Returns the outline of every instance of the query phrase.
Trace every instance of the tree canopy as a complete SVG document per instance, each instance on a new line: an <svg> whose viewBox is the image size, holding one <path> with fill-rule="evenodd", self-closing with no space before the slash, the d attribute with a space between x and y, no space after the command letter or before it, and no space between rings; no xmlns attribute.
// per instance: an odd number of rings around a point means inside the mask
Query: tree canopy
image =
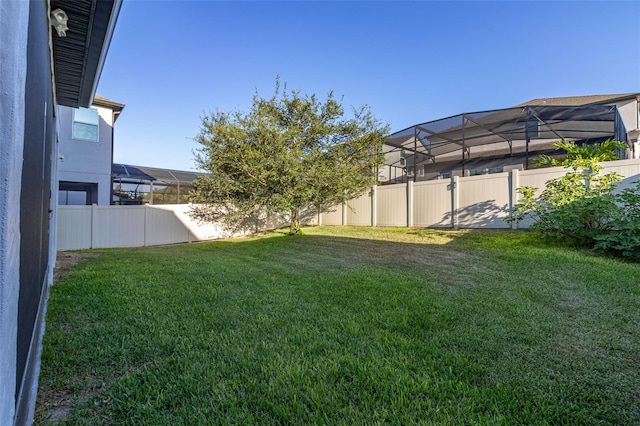
<svg viewBox="0 0 640 426"><path fill-rule="evenodd" d="M250 218L270 213L283 215L288 220L291 234L297 233L298 213L308 207L320 209L360 196L378 181L378 168L385 162L382 152L383 136L389 131L371 112L367 105L352 109L352 115L346 118L344 108L331 91L323 101L315 95L303 95L298 91L281 90L278 80L274 96L267 99L255 94L249 112L214 112L202 117L201 129L195 140L201 145L194 154L197 167L207 172L195 180L190 201L196 204L192 208L192 216L205 221L214 221L235 227L243 226Z"/></svg>

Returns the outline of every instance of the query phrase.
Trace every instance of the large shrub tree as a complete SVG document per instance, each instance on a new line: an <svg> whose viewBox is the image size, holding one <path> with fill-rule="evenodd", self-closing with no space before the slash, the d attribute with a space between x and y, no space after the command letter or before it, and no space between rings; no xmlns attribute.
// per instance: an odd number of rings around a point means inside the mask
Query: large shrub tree
<svg viewBox="0 0 640 426"><path fill-rule="evenodd" d="M289 221L290 235L298 231L298 215L301 209L309 207L322 208L337 204L361 195L378 181L378 169L384 162L382 151L383 137L388 131L366 106L354 108L350 116L346 117L343 105L330 92L323 101L315 95L303 95L298 91L281 90L278 80L274 96L267 99L255 94L248 113L219 111L203 116L200 133L195 138L200 145L194 156L198 167L208 173L197 178L190 199L193 204L191 215L203 221L222 223L237 228L251 218L267 212L283 215Z"/></svg>
<svg viewBox="0 0 640 426"><path fill-rule="evenodd" d="M617 188L623 177L615 172L602 174L602 162L616 159L616 150L626 148L625 144L612 140L608 140L602 143L586 146L579 146L569 140L555 143L556 148L565 150L567 154L564 160L560 161L543 156L538 165L561 165L569 170L565 175L548 181L540 194L536 187L522 187L518 189L520 200L513 210L508 221L519 221L531 216L536 221L532 227L550 236L558 238L570 238L583 245L631 258L640 258L640 182L621 190Z"/></svg>

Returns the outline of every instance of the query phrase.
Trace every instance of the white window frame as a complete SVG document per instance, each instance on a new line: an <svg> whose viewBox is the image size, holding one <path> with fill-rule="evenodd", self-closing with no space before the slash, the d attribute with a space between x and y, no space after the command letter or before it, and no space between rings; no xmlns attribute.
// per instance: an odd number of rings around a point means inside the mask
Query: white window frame
<svg viewBox="0 0 640 426"><path fill-rule="evenodd" d="M93 142L99 142L100 137L99 136L99 125L100 121L99 112L96 108L85 108L79 107L81 108L74 108L72 115L72 126L71 130L72 134L72 139L77 140ZM85 125L94 126L96 127L96 139L89 139L76 136L75 131L75 124L78 123ZM90 122L76 119L76 112L81 109L90 110L95 111L97 118L97 123Z"/></svg>

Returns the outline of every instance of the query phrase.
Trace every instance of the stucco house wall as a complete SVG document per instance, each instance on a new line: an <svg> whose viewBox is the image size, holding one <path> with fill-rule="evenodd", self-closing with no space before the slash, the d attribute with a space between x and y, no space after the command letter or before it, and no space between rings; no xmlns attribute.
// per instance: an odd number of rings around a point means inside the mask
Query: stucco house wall
<svg viewBox="0 0 640 426"><path fill-rule="evenodd" d="M15 414L15 398L17 342L20 259L20 203L22 164L22 154L24 145L26 76L27 70L27 50L29 19L29 4L25 2L11 2L0 2L0 26L3 30L0 34L0 119L0 180L0 267L0 334L2 341L0 350L0 424L12 425Z"/></svg>
<svg viewBox="0 0 640 426"><path fill-rule="evenodd" d="M636 159L640 158L640 103L638 99L640 95L632 99L630 99L616 103L620 114L634 148L630 156L632 158Z"/></svg>
<svg viewBox="0 0 640 426"><path fill-rule="evenodd" d="M56 127L56 101L64 97L66 106L89 105L94 93L122 0L33 0L28 1L0 1L0 142L0 425L28 425L33 421L46 309L55 261L56 185L57 158ZM62 43L50 31L49 8L62 5L76 19L70 19L74 41ZM56 60L64 71L57 75L52 65ZM79 21L88 22L88 26L72 25Z"/></svg>
<svg viewBox="0 0 640 426"><path fill-rule="evenodd" d="M0 129L2 140L0 148L0 215L0 331L2 338L0 355L0 425L29 424L37 386L38 362L48 288L55 254L52 250L49 235L52 208L51 199L54 168L52 160L55 150L55 126L49 43L47 2L0 2L0 26L3 30L0 47Z"/></svg>

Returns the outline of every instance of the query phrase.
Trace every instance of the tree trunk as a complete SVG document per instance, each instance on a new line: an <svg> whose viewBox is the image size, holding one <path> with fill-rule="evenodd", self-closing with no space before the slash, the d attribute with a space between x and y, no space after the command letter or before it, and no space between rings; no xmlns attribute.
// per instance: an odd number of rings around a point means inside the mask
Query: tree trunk
<svg viewBox="0 0 640 426"><path fill-rule="evenodd" d="M289 235L296 235L297 231L298 231L297 226L297 215L298 213L296 209L292 209L290 215L290 228Z"/></svg>

